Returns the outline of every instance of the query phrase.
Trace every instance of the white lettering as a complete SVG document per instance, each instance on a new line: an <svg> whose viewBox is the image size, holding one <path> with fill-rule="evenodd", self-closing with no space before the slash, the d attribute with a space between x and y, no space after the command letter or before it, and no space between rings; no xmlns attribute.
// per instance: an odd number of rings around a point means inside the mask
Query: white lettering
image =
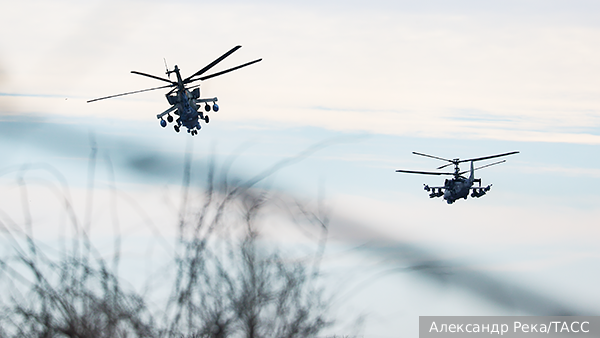
<svg viewBox="0 0 600 338"><path fill-rule="evenodd" d="M579 323L578 321L574 321L573 323L572 321L570 328L571 326L571 332L572 332L576 333L581 331L577 330L576 331L573 327L573 324L577 323L578 325Z"/></svg>
<svg viewBox="0 0 600 338"><path fill-rule="evenodd" d="M465 328L466 332L472 333L474 331L469 331L469 326L473 326L473 324L467 324Z"/></svg>
<svg viewBox="0 0 600 338"><path fill-rule="evenodd" d="M569 327L567 323L565 322L563 322L561 328L560 332L563 332L565 329L568 333L569 331Z"/></svg>
<svg viewBox="0 0 600 338"><path fill-rule="evenodd" d="M538 332L537 329L537 324L532 324L531 327L531 332Z"/></svg>
<svg viewBox="0 0 600 338"><path fill-rule="evenodd" d="M482 331L480 332L490 332L489 324L482 324L481 327L482 327Z"/></svg>
<svg viewBox="0 0 600 338"><path fill-rule="evenodd" d="M582 322L580 326L582 332L588 333L589 331L588 329L587 331L583 329L583 325L585 324L589 324L589 322L585 321L586 322Z"/></svg>
<svg viewBox="0 0 600 338"><path fill-rule="evenodd" d="M459 324L458 326L457 324L457 328L456 332L464 332L462 326L463 328L463 324Z"/></svg>
<svg viewBox="0 0 600 338"><path fill-rule="evenodd" d="M492 325L492 329L491 333L496 333L500 334L500 333L499 329L498 324L494 324Z"/></svg>
<svg viewBox="0 0 600 338"><path fill-rule="evenodd" d="M501 335L502 335L507 332L508 332L509 329L508 324L502 324L501 327Z"/></svg>
<svg viewBox="0 0 600 338"><path fill-rule="evenodd" d="M432 324L430 328L429 332L432 332L432 330L435 330L435 332L439 332L435 323L436 322L432 322Z"/></svg>
<svg viewBox="0 0 600 338"><path fill-rule="evenodd" d="M518 329L523 325L520 322L516 321L514 323L514 332L517 332L517 328Z"/></svg>
<svg viewBox="0 0 600 338"><path fill-rule="evenodd" d="M438 332L448 332L448 324L442 324L441 326L441 330Z"/></svg>

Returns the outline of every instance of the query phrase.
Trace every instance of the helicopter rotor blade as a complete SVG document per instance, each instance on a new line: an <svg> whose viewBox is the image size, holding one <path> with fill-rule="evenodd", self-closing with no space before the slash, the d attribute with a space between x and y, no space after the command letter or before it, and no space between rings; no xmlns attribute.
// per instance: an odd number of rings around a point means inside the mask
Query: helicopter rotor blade
<svg viewBox="0 0 600 338"><path fill-rule="evenodd" d="M156 87L152 88L135 91L124 93L113 95L108 96L100 98L94 99L87 101L87 103L90 103L96 101L112 98L138 93L149 91L166 88L172 87L174 85L168 85L166 86Z"/></svg>
<svg viewBox="0 0 600 338"><path fill-rule="evenodd" d="M253 61L252 61L239 66L235 67L219 72L206 76L189 81L188 83L191 82L199 80L203 81L214 77L219 76L232 71L242 68L261 61L263 59L258 59Z"/></svg>
<svg viewBox="0 0 600 338"><path fill-rule="evenodd" d="M485 168L493 165L500 164L506 162L506 160L501 160L503 161L500 161L485 165L480 167L474 168L474 170L477 170ZM461 175L469 172L471 170L467 170L467 171L460 172L459 175Z"/></svg>
<svg viewBox="0 0 600 338"><path fill-rule="evenodd" d="M434 156L421 153L415 152L413 151L412 153L416 155L418 155L432 158L445 161L452 163L455 163L451 160L450 160L439 157Z"/></svg>
<svg viewBox="0 0 600 338"><path fill-rule="evenodd" d="M167 82L172 84L176 84L176 82L156 76L149 74L144 73L136 71L131 71L131 73L148 77L159 80Z"/></svg>
<svg viewBox="0 0 600 338"><path fill-rule="evenodd" d="M450 164L446 164L435 169L442 169L453 164L454 163L448 163Z"/></svg>
<svg viewBox="0 0 600 338"><path fill-rule="evenodd" d="M176 90L177 90L177 87L176 86L172 86L174 87L166 94L165 95L165 96L169 96L170 95Z"/></svg>
<svg viewBox="0 0 600 338"><path fill-rule="evenodd" d="M401 170L396 170L396 172L407 173L417 174L432 175L454 175L454 173L438 172L429 172L419 171Z"/></svg>
<svg viewBox="0 0 600 338"><path fill-rule="evenodd" d="M465 162L478 161L483 160L500 157L519 153L519 151L515 151L511 152L502 154L488 156L477 158L472 159L460 160L459 163Z"/></svg>
<svg viewBox="0 0 600 338"><path fill-rule="evenodd" d="M190 80L194 77L201 75L210 69L230 55L234 52L241 48L241 44L233 48L215 60L211 63L189 77L187 78L182 82L187 83L188 83L196 80Z"/></svg>

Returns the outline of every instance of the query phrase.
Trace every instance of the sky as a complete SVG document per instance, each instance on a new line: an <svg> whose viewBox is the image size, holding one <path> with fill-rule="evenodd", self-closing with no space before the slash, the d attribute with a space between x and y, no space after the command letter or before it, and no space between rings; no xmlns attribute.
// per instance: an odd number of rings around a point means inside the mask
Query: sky
<svg viewBox="0 0 600 338"><path fill-rule="evenodd" d="M114 165L115 180L122 190L144 202L140 204L156 221L175 217L184 153L192 153L199 183L211 155L221 161L238 152L231 175L246 180L276 163L323 141L327 145L296 164L281 169L267 182L270 187L312 202L322 193L332 214L330 249L333 253L361 246L339 262L331 258L331 268L352 271L361 292L351 299L351 309L372 314L365 327L365 337L393 337L398 330L415 334L417 315L480 315L545 314L535 305L548 301L582 314L600 314L598 229L600 165L597 155L600 142L600 4L593 1L297 1L36 1L4 2L0 16L0 148L3 155L3 210L14 210L15 169L25 164L47 164L61 172L74 194L86 194L90 143L96 141L103 166ZM195 138L160 127L156 115L169 107L160 90L87 104L88 99L160 85L151 79L129 73L133 70L163 76L166 66L178 65L186 77L236 45L244 46L213 69L218 71L262 57L261 63L201 83L202 97L218 97L221 109ZM429 199L422 184L441 185L440 177L397 174L395 169L432 171L441 164L435 160L411 155L412 150L446 158L469 158L520 150L505 163L477 172L484 185L494 184L486 196L449 205L440 199ZM425 274L385 272L407 265L409 253L450 265L454 277L443 283ZM97 190L108 189L108 169L98 170ZM42 201L34 216L41 224L48 220ZM538 296L527 305L514 305L519 295ZM485 286L506 291L485 292ZM512 307L501 300L513 297Z"/></svg>

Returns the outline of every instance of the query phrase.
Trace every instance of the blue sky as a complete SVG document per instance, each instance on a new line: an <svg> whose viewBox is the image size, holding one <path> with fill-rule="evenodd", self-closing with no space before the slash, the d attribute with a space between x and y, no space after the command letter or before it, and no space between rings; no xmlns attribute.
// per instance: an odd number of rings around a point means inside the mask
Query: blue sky
<svg viewBox="0 0 600 338"><path fill-rule="evenodd" d="M159 195L147 198L161 201L160 193L177 193L184 153L192 149L199 183L208 158L214 153L222 161L243 146L230 174L247 179L282 159L292 156L321 141L330 144L301 162L281 170L266 182L272 187L306 200L315 200L322 188L332 211L332 249L373 241L384 241L393 248L407 242L434 256L511 285L515 284L589 313L599 314L597 285L600 274L589 267L598 265L600 163L596 155L600 141L600 61L598 4L591 1L470 1L446 2L360 1L246 2L242 1L196 2L25 1L7 5L0 15L0 46L0 147L6 168L34 162L50 163L66 175L73 190L85 190L90 133L94 135L101 153L111 158L119 185L134 196L145 188ZM87 99L156 86L153 80L129 74L132 69L162 76L164 69L163 58L189 75L237 44L244 46L218 66L222 69L262 57L263 62L201 84L203 96L218 96L221 109L195 139L160 127L154 116L169 107L161 91L87 104ZM366 332L378 336L394 336L393 330L414 328L410 322L418 314L520 314L523 309L509 309L464 288L441 287L413 280L406 275L389 277L356 301L354 308L398 314L406 319L401 326L381 313L388 323L367 326ZM504 163L478 172L484 184L494 184L488 195L447 206L441 199L430 200L421 185L442 183L439 177L396 174L394 169L433 170L439 162L410 154L416 151L447 158L467 158L519 150ZM384 261L373 251L356 253L349 266L370 262L374 272L403 263ZM402 304L407 297L421 304L413 312L385 302L384 292L395 295L395 304ZM423 285L415 296L399 289ZM164 219L177 213L166 208ZM3 184L13 184L5 174Z"/></svg>

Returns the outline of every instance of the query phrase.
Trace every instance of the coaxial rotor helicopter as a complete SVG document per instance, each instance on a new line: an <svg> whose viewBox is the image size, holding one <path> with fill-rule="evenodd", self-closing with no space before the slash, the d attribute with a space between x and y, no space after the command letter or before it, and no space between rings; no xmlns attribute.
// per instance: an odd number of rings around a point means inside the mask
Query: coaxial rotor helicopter
<svg viewBox="0 0 600 338"><path fill-rule="evenodd" d="M478 198L486 194L491 188L491 184L485 187L481 187L481 178L474 178L474 171L480 169L505 162L506 160L499 161L476 168L474 168L474 162L500 157L506 156L519 153L519 151L513 151L513 152L463 160L458 159L447 159L417 152L413 152L413 154L432 158L444 161L451 162L437 168L438 170L454 164L454 172L430 172L422 171L396 170L396 172L417 174L430 175L449 175L454 177L451 179L446 179L443 187L430 187L424 183L424 190L431 191L429 198L442 197L450 204L461 198L466 199L471 191L471 197ZM464 162L471 162L470 170L460 172L459 164ZM470 172L470 176L467 178L462 175ZM478 186L473 187L473 183L478 183Z"/></svg>
<svg viewBox="0 0 600 338"><path fill-rule="evenodd" d="M209 123L209 116L201 111L201 107L203 103L206 114L212 110L216 112L219 110L218 101L217 97L200 99L200 85L196 85L189 87L186 86L197 81L203 81L250 65L263 60L259 59L209 75L201 76L202 75L241 47L239 44L200 70L185 79L181 77L180 70L176 64L172 70L166 69L166 74L169 78L168 79L136 71L131 71L131 73L148 77L169 83L168 85L124 93L108 96L87 101L88 103L101 100L149 91L168 88L173 88L165 95L171 107L163 112L157 115L162 127L167 127L167 122L172 123L175 119L171 114L178 116L175 122L174 128L177 133L182 126L187 128L187 132L195 136L201 128L200 120L204 120L205 123ZM170 80L171 73L175 73L177 80L175 81ZM212 102L212 107L208 104ZM165 121L164 116L167 116Z"/></svg>

